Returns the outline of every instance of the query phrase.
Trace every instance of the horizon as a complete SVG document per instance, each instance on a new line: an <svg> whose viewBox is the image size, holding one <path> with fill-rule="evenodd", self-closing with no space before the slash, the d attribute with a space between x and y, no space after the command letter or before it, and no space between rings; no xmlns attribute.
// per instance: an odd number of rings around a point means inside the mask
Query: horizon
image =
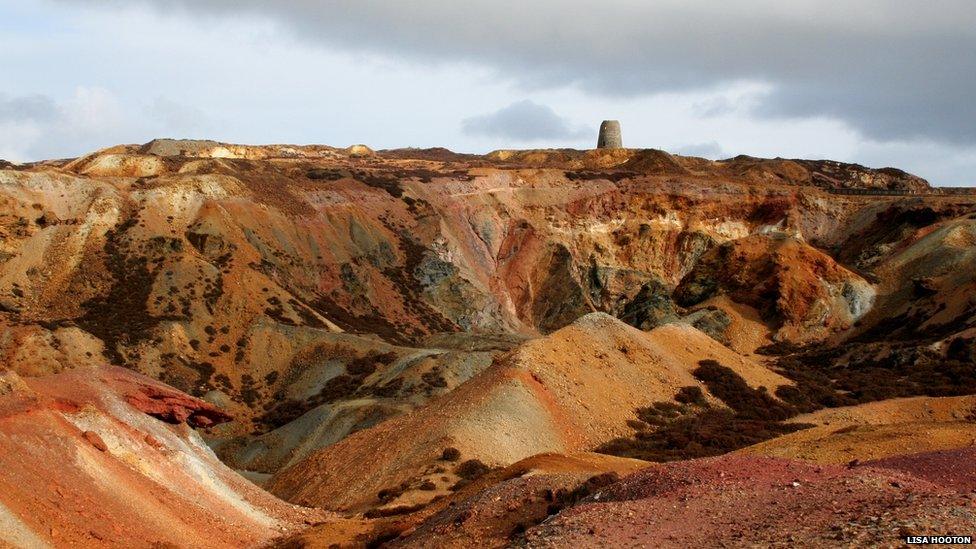
<svg viewBox="0 0 976 549"><path fill-rule="evenodd" d="M141 143L119 143L73 156L56 158L47 158L13 163L23 165L39 164L46 162L67 161L79 159L106 150L118 147L126 147L145 146L157 141L211 142L222 145L245 147L324 147L339 150L346 150L359 146L365 146L372 152L377 153L414 150L418 151L443 149L456 154L486 157L498 151L535 151L558 150L578 152L596 151L597 147L584 148L560 147L499 148L483 152L460 151L441 146L419 147L409 146L405 147L375 148L366 143L351 143L347 145L337 145L326 143L295 143L279 142L257 143L234 143L205 138L156 137ZM837 162L877 170L894 169L926 179L922 176L902 169L896 166L869 166L852 162L842 162L827 158L760 157L743 153L733 156L718 158L709 158L688 154L683 154L652 147L633 147L625 145L622 149L636 151L659 151L670 155L691 158L700 158L716 162L728 162L740 157L752 158L760 160L814 161ZM928 181L931 187L936 188L944 187L951 188L971 188L967 185L955 185L941 186Z"/></svg>

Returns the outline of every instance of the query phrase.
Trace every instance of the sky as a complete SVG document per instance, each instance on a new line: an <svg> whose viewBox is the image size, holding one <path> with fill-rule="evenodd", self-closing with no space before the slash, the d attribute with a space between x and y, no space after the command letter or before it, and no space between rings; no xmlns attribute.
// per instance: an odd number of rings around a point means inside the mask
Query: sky
<svg viewBox="0 0 976 549"><path fill-rule="evenodd" d="M235 143L366 144L375 149L443 146L456 151L482 153L501 148L594 147L601 120L620 119L625 144L717 159L743 154L765 157L826 158L878 167L893 166L918 174L936 185L976 185L976 3L971 0L731 0L717 1L683 0L464 0L0 0L0 158L17 161L70 157L120 143L143 143L156 137L205 138Z"/></svg>

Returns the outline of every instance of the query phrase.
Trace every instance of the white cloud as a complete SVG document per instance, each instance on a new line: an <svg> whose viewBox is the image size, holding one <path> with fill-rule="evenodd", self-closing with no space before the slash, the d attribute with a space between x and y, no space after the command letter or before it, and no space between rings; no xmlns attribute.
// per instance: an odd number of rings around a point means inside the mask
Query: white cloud
<svg viewBox="0 0 976 549"><path fill-rule="evenodd" d="M142 109L151 116L140 115L139 111L131 108L115 94L108 90L96 87L76 87L68 98L58 102L48 96L34 95L8 98L0 105L0 124L0 156L12 161L21 161L74 156L113 144L143 142L167 127L172 127L174 113L179 112L178 104L158 100L150 108ZM4 105L17 107L8 109L5 114Z"/></svg>
<svg viewBox="0 0 976 549"><path fill-rule="evenodd" d="M181 133L187 132L204 133L213 129L214 124L210 117L201 109L174 101L165 97L159 96L144 110L148 116L158 121L160 128L167 131ZM187 137L185 134L180 137Z"/></svg>

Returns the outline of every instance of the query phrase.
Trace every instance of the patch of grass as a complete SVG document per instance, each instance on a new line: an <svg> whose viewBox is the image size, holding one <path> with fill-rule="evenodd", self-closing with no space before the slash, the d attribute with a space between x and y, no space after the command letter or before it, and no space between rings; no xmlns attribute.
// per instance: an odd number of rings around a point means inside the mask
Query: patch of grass
<svg viewBox="0 0 976 549"><path fill-rule="evenodd" d="M381 489L377 494L377 497L381 502L386 503L394 500L409 488L409 483L405 482L395 487Z"/></svg>
<svg viewBox="0 0 976 549"><path fill-rule="evenodd" d="M484 475L494 470L494 468L490 467L477 459L471 459L463 462L456 466L454 472L460 479L453 485L449 490L456 491Z"/></svg>

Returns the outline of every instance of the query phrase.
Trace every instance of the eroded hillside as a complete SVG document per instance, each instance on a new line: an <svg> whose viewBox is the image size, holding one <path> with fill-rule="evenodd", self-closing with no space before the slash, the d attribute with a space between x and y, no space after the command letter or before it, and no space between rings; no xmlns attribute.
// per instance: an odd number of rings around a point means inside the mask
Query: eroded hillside
<svg viewBox="0 0 976 549"><path fill-rule="evenodd" d="M592 450L657 461L714 455L758 443L747 451L788 458L802 454L827 463L851 432L836 434L823 426L823 408L866 406L893 397L950 397L976 393L973 345L976 329L976 196L944 193L909 173L828 162L739 157L718 162L650 150L500 151L481 157L436 149L374 152L365 147L241 146L202 141L159 140L140 146L119 146L76 159L0 168L0 361L20 379L52 379L123 366L187 393L230 420L197 425L221 459L290 501L334 510L413 518L356 519L339 529L353 536L394 536L438 515L445 502L473 498L513 464L540 454L576 457ZM968 432L970 401L956 399L945 419L914 422L929 430L925 449L951 450ZM865 433L867 458L887 458L867 432L912 432L889 419L849 424ZM503 540L577 539L576 529L557 534L515 521ZM573 475L600 470L588 456ZM815 482L839 483L834 472ZM265 524L254 540L271 535Z"/></svg>

